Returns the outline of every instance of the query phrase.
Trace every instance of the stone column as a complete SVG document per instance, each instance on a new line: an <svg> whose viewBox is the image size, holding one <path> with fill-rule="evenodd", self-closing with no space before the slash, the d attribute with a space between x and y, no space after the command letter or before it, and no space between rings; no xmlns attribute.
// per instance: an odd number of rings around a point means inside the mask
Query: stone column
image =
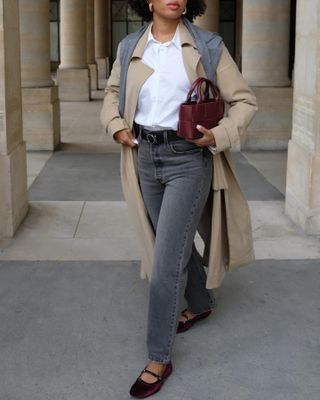
<svg viewBox="0 0 320 400"><path fill-rule="evenodd" d="M107 0L94 0L94 15L95 37L95 56L98 69L98 79L107 79L109 70L108 51L108 34L109 14L110 2ZM104 82L101 86L105 86Z"/></svg>
<svg viewBox="0 0 320 400"><path fill-rule="evenodd" d="M196 18L195 23L195 24L204 29L214 32L218 32L219 28L219 0L208 0L210 1L206 1L207 7L205 14L203 16Z"/></svg>
<svg viewBox="0 0 320 400"><path fill-rule="evenodd" d="M23 136L27 145L27 149L38 150L54 150L60 142L60 106L58 96L58 88L51 79L50 64L50 36L49 13L49 2L46 0L19 0L20 22L21 60L22 95L23 105Z"/></svg>
<svg viewBox="0 0 320 400"><path fill-rule="evenodd" d="M320 108L320 6L319 0L312 0L306 1L298 0L297 7L296 53L294 82L293 129L288 151L287 185L286 190L286 213L308 234L320 234L320 116L319 112Z"/></svg>
<svg viewBox="0 0 320 400"><path fill-rule="evenodd" d="M87 0L87 61L90 73L91 86L91 90L98 90L98 74L97 65L95 59L95 52L94 29L94 0Z"/></svg>
<svg viewBox="0 0 320 400"><path fill-rule="evenodd" d="M22 111L21 88L19 16L18 0L0 0L0 237L12 237L16 230L28 211L27 190L26 157L26 150L22 135Z"/></svg>
<svg viewBox="0 0 320 400"><path fill-rule="evenodd" d="M252 86L271 87L289 87L291 83L288 76L289 60L290 18L290 0L243 0L243 26L242 49L242 70L244 77Z"/></svg>
<svg viewBox="0 0 320 400"><path fill-rule="evenodd" d="M252 86L257 97L259 112L241 140L242 149L251 150L286 150L291 135L292 125L292 104L293 90L288 76L289 62L290 18L290 0L243 0L242 60L241 71L247 82Z"/></svg>
<svg viewBox="0 0 320 400"><path fill-rule="evenodd" d="M57 75L59 86L60 99L64 101L90 101L90 76L87 61L87 0L61 0L60 7L61 28L60 32L61 38L61 63L58 68Z"/></svg>

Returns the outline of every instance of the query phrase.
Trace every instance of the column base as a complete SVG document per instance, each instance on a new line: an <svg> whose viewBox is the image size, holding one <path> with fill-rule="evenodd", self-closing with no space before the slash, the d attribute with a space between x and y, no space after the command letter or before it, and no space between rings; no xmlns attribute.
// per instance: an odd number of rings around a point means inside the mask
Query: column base
<svg viewBox="0 0 320 400"><path fill-rule="evenodd" d="M98 79L105 79L108 77L107 74L107 58L96 58L96 62L98 71Z"/></svg>
<svg viewBox="0 0 320 400"><path fill-rule="evenodd" d="M90 101L90 92L91 94L90 85L90 80L89 69L60 69L60 67L57 71L57 80L59 88L59 97L61 101Z"/></svg>
<svg viewBox="0 0 320 400"><path fill-rule="evenodd" d="M269 81L264 81L261 79L254 80L250 80L248 79L250 86L265 88L283 88L290 87L292 86L292 82L289 78L285 78L283 79L278 81L274 79L273 79Z"/></svg>
<svg viewBox="0 0 320 400"><path fill-rule="evenodd" d="M262 88L252 87L257 99L259 110L250 126L241 138L241 149L244 150L286 150L288 146L288 142L291 137L292 129L292 115L293 93L293 88Z"/></svg>
<svg viewBox="0 0 320 400"><path fill-rule="evenodd" d="M50 86L52 87L40 88L22 88L23 120L23 138L26 143L27 150L54 150L60 143L60 102L58 96L58 86Z"/></svg>
<svg viewBox="0 0 320 400"><path fill-rule="evenodd" d="M287 178L286 197L285 210L286 214L308 234L320 235L320 182L319 178L320 172L320 157L312 153L300 144L290 140L289 145L288 157Z"/></svg>
<svg viewBox="0 0 320 400"><path fill-rule="evenodd" d="M9 237L13 237L17 229L27 214L28 209L27 186L26 159L26 148L25 143L21 143L8 155L0 155L0 228L0 238Z"/></svg>
<svg viewBox="0 0 320 400"><path fill-rule="evenodd" d="M90 74L91 90L98 90L98 71L96 62L88 65Z"/></svg>
<svg viewBox="0 0 320 400"><path fill-rule="evenodd" d="M109 77L110 65L109 66L110 60L109 62L109 57L105 58L100 58L96 59L97 66L98 70L98 89L100 89L104 90L106 85L106 81Z"/></svg>

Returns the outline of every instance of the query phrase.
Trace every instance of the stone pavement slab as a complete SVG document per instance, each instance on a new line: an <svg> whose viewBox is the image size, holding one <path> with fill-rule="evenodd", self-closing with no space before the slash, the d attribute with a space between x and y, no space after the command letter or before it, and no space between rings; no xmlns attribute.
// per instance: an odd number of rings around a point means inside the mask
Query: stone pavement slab
<svg viewBox="0 0 320 400"><path fill-rule="evenodd" d="M56 151L52 156L34 182L29 191L29 200L72 201L104 201L102 200L114 201L123 200L120 178L120 154L115 154L111 153L107 154L83 153Z"/></svg>
<svg viewBox="0 0 320 400"><path fill-rule="evenodd" d="M29 208L28 215L21 225L17 234L16 233L16 238L20 237L31 238L71 238L75 236L81 214L84 206L84 202L57 202L53 201L48 203L42 202L29 202Z"/></svg>
<svg viewBox="0 0 320 400"><path fill-rule="evenodd" d="M75 201L79 200L90 201L113 201L124 200L120 180L120 153L109 153L103 154L62 151L58 151L53 153L41 172L32 185L29 191L29 199L35 201L54 201ZM240 153L233 153L237 171L244 192L248 200L262 200L266 201L279 200L283 200L283 196L279 190L269 183L266 179L256 168L249 164L246 158Z"/></svg>
<svg viewBox="0 0 320 400"><path fill-rule="evenodd" d="M119 152L119 146L110 135L107 135L100 121L100 113L102 106L102 100L104 96L104 92L101 90L92 92L92 100L89 102L61 102L61 144L60 148L67 151L74 151L103 153L110 152Z"/></svg>
<svg viewBox="0 0 320 400"><path fill-rule="evenodd" d="M139 264L135 262L92 261L64 262L12 262L0 262L0 354L0 398L4 400L110 400L131 399L127 391L147 362L146 337L148 282L139 278ZM173 359L174 371L159 393L152 398L169 400L258 400L318 400L320 388L318 372L320 368L319 306L320 260L308 261L270 261L261 261L228 274L221 287L214 290L217 306L215 313L189 331L175 337Z"/></svg>
<svg viewBox="0 0 320 400"><path fill-rule="evenodd" d="M31 201L29 205L29 213L14 238L0 240L0 259L7 260L140 260L140 245L125 202L121 201L93 202L58 202L54 201L40 202ZM255 251L257 259L315 259L320 258L320 237L305 235L284 213L284 201L249 201L252 220ZM196 243L201 252L203 249L203 243L197 234Z"/></svg>
<svg viewBox="0 0 320 400"><path fill-rule="evenodd" d="M259 200L269 201L280 200L284 200L283 194L274 186L269 182L261 172L248 162L247 158L239 152L232 153L234 159L236 163L236 169L242 188L247 199L252 201Z"/></svg>
<svg viewBox="0 0 320 400"><path fill-rule="evenodd" d="M286 184L287 158L287 151L256 151L254 152L242 152L242 153L252 166L253 166L276 188L285 196Z"/></svg>
<svg viewBox="0 0 320 400"><path fill-rule="evenodd" d="M285 205L283 201L274 201L270 202L260 201L250 201L249 204L252 221L254 243L255 251L257 259L305 259L320 258L320 236L313 236L305 234L300 227L293 223L285 214Z"/></svg>
<svg viewBox="0 0 320 400"><path fill-rule="evenodd" d="M0 259L11 260L134 260L140 259L140 251L134 229L127 211L126 202L60 202L50 201L48 202L30 202L28 215L14 237L0 240Z"/></svg>
<svg viewBox="0 0 320 400"><path fill-rule="evenodd" d="M49 158L54 154L50 151L29 151L26 153L27 157L27 172L28 184L28 188L30 188L32 184L41 171L44 167Z"/></svg>

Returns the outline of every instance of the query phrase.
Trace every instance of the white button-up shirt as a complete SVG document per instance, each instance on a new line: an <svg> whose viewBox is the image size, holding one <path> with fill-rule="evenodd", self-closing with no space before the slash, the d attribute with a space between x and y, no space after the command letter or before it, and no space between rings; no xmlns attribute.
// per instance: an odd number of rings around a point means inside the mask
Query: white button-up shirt
<svg viewBox="0 0 320 400"><path fill-rule="evenodd" d="M179 25L172 40L168 42L162 43L156 40L153 36L151 31L152 23L149 28L148 38L142 60L146 65L154 69L154 73L145 81L140 91L135 119L136 123L152 130L163 129L163 128L177 130L180 104L185 101L191 85L184 66L182 55L179 27Z"/></svg>

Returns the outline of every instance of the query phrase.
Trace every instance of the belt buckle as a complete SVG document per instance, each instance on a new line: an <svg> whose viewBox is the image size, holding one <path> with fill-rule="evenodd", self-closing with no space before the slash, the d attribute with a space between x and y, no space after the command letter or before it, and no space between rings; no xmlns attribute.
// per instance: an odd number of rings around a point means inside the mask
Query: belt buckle
<svg viewBox="0 0 320 400"><path fill-rule="evenodd" d="M156 135L149 132L149 134L147 131L146 136L147 142L151 144L157 144L157 139Z"/></svg>

